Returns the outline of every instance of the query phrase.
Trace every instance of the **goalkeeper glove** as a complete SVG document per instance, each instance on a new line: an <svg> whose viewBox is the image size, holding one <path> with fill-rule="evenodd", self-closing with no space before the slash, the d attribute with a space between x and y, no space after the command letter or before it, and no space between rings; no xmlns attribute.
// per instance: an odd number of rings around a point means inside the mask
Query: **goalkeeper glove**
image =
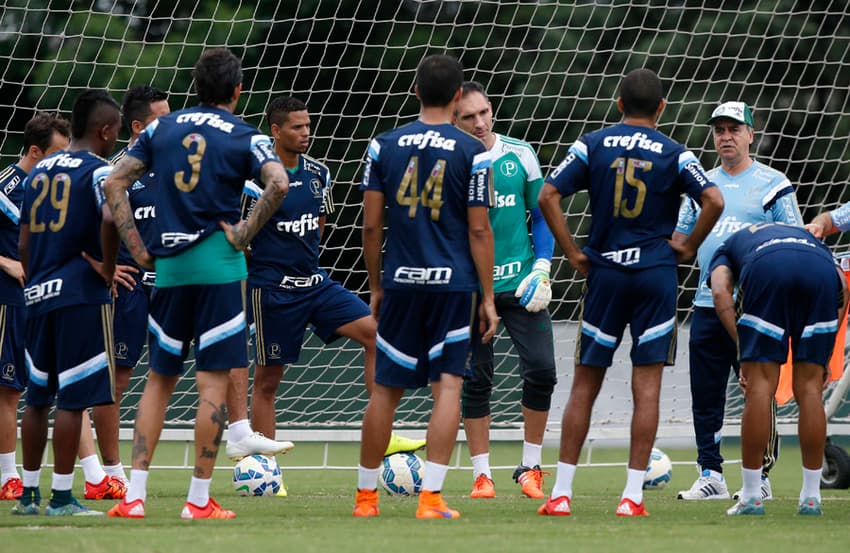
<svg viewBox="0 0 850 553"><path fill-rule="evenodd" d="M519 298L520 305L530 312L537 312L546 308L550 302L552 294L549 277L550 269L551 265L550 261L543 259L537 259L534 264L532 272L524 278L515 292L515 297Z"/></svg>

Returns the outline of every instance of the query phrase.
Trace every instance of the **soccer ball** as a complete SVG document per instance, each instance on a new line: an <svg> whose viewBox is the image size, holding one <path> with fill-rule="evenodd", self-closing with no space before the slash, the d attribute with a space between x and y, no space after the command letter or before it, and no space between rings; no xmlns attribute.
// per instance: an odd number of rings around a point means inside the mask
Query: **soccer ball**
<svg viewBox="0 0 850 553"><path fill-rule="evenodd" d="M380 477L380 484L389 495L402 496L418 495L421 489L425 468L423 461L413 453L403 452L384 457Z"/></svg>
<svg viewBox="0 0 850 553"><path fill-rule="evenodd" d="M653 448L650 456L649 463L646 469L643 486L644 489L662 489L669 483L672 477L672 464L669 458L664 452L657 448Z"/></svg>
<svg viewBox="0 0 850 553"><path fill-rule="evenodd" d="M260 455L253 455L241 459L233 469L233 486L239 496L274 496L282 487L282 474L279 466L274 458Z"/></svg>

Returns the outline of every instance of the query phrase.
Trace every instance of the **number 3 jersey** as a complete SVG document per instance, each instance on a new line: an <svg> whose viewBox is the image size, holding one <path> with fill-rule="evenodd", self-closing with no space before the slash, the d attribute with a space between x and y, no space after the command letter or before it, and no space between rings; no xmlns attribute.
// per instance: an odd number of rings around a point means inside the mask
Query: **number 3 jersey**
<svg viewBox="0 0 850 553"><path fill-rule="evenodd" d="M326 166L307 156L300 155L295 171L287 169L289 178L289 192L285 200L251 242L251 251L248 282L251 287L270 289L283 289L292 291L307 290L327 279L327 273L319 267L320 229L320 219L335 210L332 199L330 172ZM262 193L262 187L255 182L245 182L245 205L242 215L247 218Z"/></svg>
<svg viewBox="0 0 850 553"><path fill-rule="evenodd" d="M109 291L104 281L81 255L83 251L97 259L102 258L100 239L101 208L105 200L102 189L103 182L112 168L106 160L87 151L57 152L37 163L25 182L21 224L29 226L28 279L24 294L29 314L37 316L59 308L75 305L91 305L111 303Z"/></svg>
<svg viewBox="0 0 850 553"><path fill-rule="evenodd" d="M220 230L219 221L235 224L240 218L242 192L245 179L259 177L261 166L270 161L279 161L268 137L229 112L209 106L203 105L171 113L150 123L126 154L143 161L148 169L156 171L156 215L152 242L145 245L156 258L173 256Z"/></svg>
<svg viewBox="0 0 850 553"><path fill-rule="evenodd" d="M368 149L361 190L382 192L388 209L388 230L383 266L382 286L386 289L414 289L440 291L475 291L479 287L477 275L471 255L468 234L467 208L476 206L491 207L493 200L493 192L490 155L481 141L449 124L429 125L418 120L383 134L372 140Z"/></svg>
<svg viewBox="0 0 850 553"><path fill-rule="evenodd" d="M584 249L592 264L637 269L678 264L675 253L668 243L676 224L682 192L699 202L703 188L714 186L695 156L682 145L654 129L621 123L583 136L571 146L565 160L546 178L564 197L581 190L589 191L591 222L588 242Z"/></svg>

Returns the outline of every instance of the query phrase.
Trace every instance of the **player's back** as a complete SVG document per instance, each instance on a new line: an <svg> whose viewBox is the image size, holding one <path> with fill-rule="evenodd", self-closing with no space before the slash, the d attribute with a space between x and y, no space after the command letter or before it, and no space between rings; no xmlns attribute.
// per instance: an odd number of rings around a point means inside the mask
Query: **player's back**
<svg viewBox="0 0 850 553"><path fill-rule="evenodd" d="M417 121L383 134L372 141L363 184L363 190L375 189L383 192L388 210L388 229L383 280L384 288L417 288L438 291L454 290L460 291L477 290L478 282L469 247L467 208L475 205L490 206L492 191L490 170L491 162L482 142L449 124L431 125Z"/></svg>
<svg viewBox="0 0 850 553"><path fill-rule="evenodd" d="M110 299L105 283L82 256L82 251L95 258L101 258L100 231L100 209L104 202L102 185L111 168L107 161L87 151L59 152L37 163L25 183L25 193L21 221L29 227L28 276L25 298L31 313L38 314L69 305L109 303Z"/></svg>
<svg viewBox="0 0 850 553"><path fill-rule="evenodd" d="M260 165L269 159L276 160L267 137L226 110L203 105L171 113L157 119L148 126L127 154L141 160L157 176L155 233L149 249L155 256L171 256L220 229L219 220L233 224L239 220L241 195L245 179L258 175ZM258 148L264 149L260 154L256 153Z"/></svg>
<svg viewBox="0 0 850 553"><path fill-rule="evenodd" d="M730 267L736 275L740 275L745 266L761 256L768 255L780 249L814 253L835 263L834 259L828 248L804 228L780 223L765 223L750 226L737 232L728 238L715 254L711 264L712 270L717 260L722 258Z"/></svg>
<svg viewBox="0 0 850 553"><path fill-rule="evenodd" d="M702 186L709 184L694 155L680 144L654 129L621 123L583 136L571 149L587 163L586 182L590 197L591 223L588 253L602 263L639 268L661 265L676 265L676 255L668 243L676 224L681 194L688 191L686 180L681 175L689 172L691 180ZM691 194L699 197L698 191L691 189Z"/></svg>

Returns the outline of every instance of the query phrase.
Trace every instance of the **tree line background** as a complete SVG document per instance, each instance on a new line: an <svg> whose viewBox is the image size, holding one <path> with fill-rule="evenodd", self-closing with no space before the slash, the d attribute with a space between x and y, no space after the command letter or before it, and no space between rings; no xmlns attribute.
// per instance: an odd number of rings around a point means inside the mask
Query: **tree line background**
<svg viewBox="0 0 850 553"><path fill-rule="evenodd" d="M315 135L308 154L326 162L335 176L334 195L338 208L328 232L322 262L347 288L366 291L360 244L358 179L366 146L372 136L416 117L418 106L411 89L416 66L424 55L444 52L460 58L469 77L485 84L497 113L495 130L533 144L545 173L562 159L569 145L583 134L620 119L614 101L621 76L638 66L655 70L665 82L668 102L659 130L688 145L709 169L717 163L706 119L719 101L744 100L754 107L757 135L754 156L786 174L795 185L805 220L850 199L846 184L850 175L848 91L850 84L850 9L845 1L822 0L695 1L691 0L426 1L310 0L293 1L189 0L7 0L0 9L0 156L6 165L20 156L22 127L37 110L68 112L77 93L88 87L105 88L119 100L129 87L147 83L169 92L172 111L193 104L191 68L206 47L227 46L243 59L245 82L237 113L267 132L262 113L271 97L292 94L309 103ZM555 317L576 319L581 282L563 259L555 262ZM572 228L583 238L589 225L585 194L563 202ZM680 305L684 317L696 280L696 270L685 265ZM846 239L830 239L844 249Z"/></svg>

